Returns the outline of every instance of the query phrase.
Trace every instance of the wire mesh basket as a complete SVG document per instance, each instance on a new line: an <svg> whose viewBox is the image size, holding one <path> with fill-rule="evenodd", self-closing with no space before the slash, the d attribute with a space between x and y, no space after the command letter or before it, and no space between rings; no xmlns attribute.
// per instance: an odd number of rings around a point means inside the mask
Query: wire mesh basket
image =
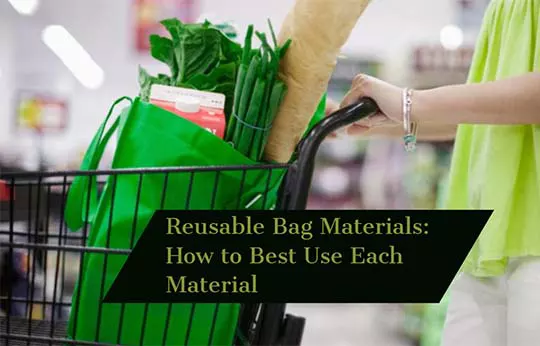
<svg viewBox="0 0 540 346"><path fill-rule="evenodd" d="M268 205L262 200L263 209L297 210L305 208L314 166L314 157L322 140L330 133L376 111L376 105L367 99L325 119L312 130L298 148L296 162L284 165L213 167L149 168L100 171L30 172L0 174L0 255L0 342L6 345L121 345L123 333L138 333L139 345L145 345L145 335L153 328L150 322L135 326L121 321L129 320L129 312L122 306L118 326L111 326L118 336L115 342L78 341L76 330L68 325L75 319L85 317L77 312L80 284L77 283L84 268L85 257L91 254L111 258L118 256L127 257L135 243L135 225L129 246L119 247L107 241L105 246L92 246L88 240L92 233L91 226L86 224L81 230L68 229L64 215L67 193L74 177L84 175L95 179L99 190L112 181L113 189L124 180L136 181L136 202L132 209L134 221L138 213L139 199L144 189L160 189L163 202L168 198L178 198L176 186L170 184L173 176L184 175L189 177L183 209L190 209L193 182L201 175L214 175L214 185L207 197L211 207L220 184L228 184L226 172L236 172L241 178L249 175L251 170L267 170L267 176L286 170L276 205ZM300 345L305 323L303 318L286 314L286 304L261 304L241 304L235 328L233 345L282 346ZM169 317L174 304L169 304L162 334L162 345L173 345L168 339L171 330L185 329L185 345L194 345L190 338L197 319L198 304L192 303L186 312L183 324L174 323ZM215 326L223 310L218 303L213 305L212 323L208 326L206 346L218 346L214 340ZM97 314L98 335L102 316ZM236 205L237 209L248 209L250 205ZM266 199L266 192L255 198ZM145 323L149 304L145 304ZM101 282L102 297L106 293ZM97 334L95 340L100 340Z"/></svg>

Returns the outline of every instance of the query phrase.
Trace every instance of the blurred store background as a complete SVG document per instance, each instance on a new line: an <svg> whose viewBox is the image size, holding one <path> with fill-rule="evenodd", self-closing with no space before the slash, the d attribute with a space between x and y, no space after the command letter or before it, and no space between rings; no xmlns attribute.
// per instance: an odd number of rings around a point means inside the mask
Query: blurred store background
<svg viewBox="0 0 540 346"><path fill-rule="evenodd" d="M146 41L160 19L175 16L185 21L194 21L207 18L213 22L228 23L228 29L242 37L249 23L263 29L269 17L278 29L294 0L0 0L0 172L19 170L62 170L79 168L82 154L113 100L124 95L133 96L138 92L137 67L140 63L153 73L164 69L148 57ZM349 87L354 76L361 72L376 76L399 85L423 88L465 81L482 15L488 0L373 0L344 49L330 86L329 95L339 101ZM422 143L415 154L405 154L400 141L349 139L332 140L324 144L319 156L310 202L310 209L373 209L436 208L442 199L453 143ZM292 310L309 318L304 342L306 346L436 345L444 315L444 304L407 306L387 305L293 305ZM111 157L110 152L102 164L106 167Z"/></svg>

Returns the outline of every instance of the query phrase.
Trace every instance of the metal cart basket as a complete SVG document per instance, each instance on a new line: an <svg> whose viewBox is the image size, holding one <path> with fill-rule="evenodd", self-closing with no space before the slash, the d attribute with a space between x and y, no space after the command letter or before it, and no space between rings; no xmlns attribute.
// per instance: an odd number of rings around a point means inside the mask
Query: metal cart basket
<svg viewBox="0 0 540 346"><path fill-rule="evenodd" d="M102 253L107 256L128 256L130 249L96 248L87 246L87 239L90 231L86 228L81 232L73 233L66 229L64 217L65 198L72 178L79 175L96 176L100 182L110 176L133 175L141 177L150 174L166 175L181 172L194 175L200 172L214 173L219 180L220 171L235 170L245 173L251 169L288 170L281 185L276 210L305 210L314 167L314 158L322 141L331 133L376 112L378 108L371 99L363 99L358 103L343 109L326 118L313 128L298 146L296 159L292 164L259 166L159 168L97 171L43 172L5 173L0 175L0 342L5 345L106 345L95 342L74 341L67 337L67 328L76 280L81 269L82 258L89 253ZM287 314L285 304L241 304L233 346L296 346L301 344L305 322L304 318ZM189 339L189 332L196 304L193 304L188 326L168 326L164 331L163 345L167 345L167 328L187 328L186 345ZM207 346L219 346L213 344L212 328L209 333ZM164 185L163 194L168 189Z"/></svg>

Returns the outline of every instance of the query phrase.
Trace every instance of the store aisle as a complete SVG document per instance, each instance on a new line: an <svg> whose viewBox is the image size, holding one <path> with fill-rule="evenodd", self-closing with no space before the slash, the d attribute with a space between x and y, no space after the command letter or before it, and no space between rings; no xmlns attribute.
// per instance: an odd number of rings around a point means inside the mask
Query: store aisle
<svg viewBox="0 0 540 346"><path fill-rule="evenodd" d="M328 304L290 304L287 309L292 313L307 318L307 324L303 341L303 345L310 346L413 346L399 335L399 331L402 321L402 313L398 307L392 305Z"/></svg>

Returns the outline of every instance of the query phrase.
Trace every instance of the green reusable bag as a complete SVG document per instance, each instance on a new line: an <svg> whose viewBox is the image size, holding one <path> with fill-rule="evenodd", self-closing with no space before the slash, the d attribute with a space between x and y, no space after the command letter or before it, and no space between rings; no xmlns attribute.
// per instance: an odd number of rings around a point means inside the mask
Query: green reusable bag
<svg viewBox="0 0 540 346"><path fill-rule="evenodd" d="M87 244L91 248L132 249L154 212L159 209L180 210L210 210L271 209L276 202L277 192L286 169L219 170L219 166L258 165L239 153L228 144L199 126L158 107L144 102L137 98L133 101L123 97L115 103L94 137L84 157L81 170L96 170L109 139L116 133L118 137L116 150L112 165L114 169L168 167L201 167L215 166L218 171L184 172L160 172L117 174L109 176L103 190L98 194L96 176L75 176L68 194L65 212L66 225L74 232L88 225L90 229ZM73 298L67 337L73 340L128 345L231 345L235 334L240 304L105 304L101 303L128 256L90 252L82 258L82 269ZM126 99L131 102L106 130L115 106ZM320 120L324 115L324 106L317 111L314 118Z"/></svg>
<svg viewBox="0 0 540 346"><path fill-rule="evenodd" d="M98 197L95 177L76 177L69 191L65 212L67 225L72 230L78 230L87 222L91 225L87 246L100 248L131 249L155 211L161 209L231 210L236 209L269 209L275 202L284 169L256 169L248 171L159 172L140 174L118 174L108 177L106 185ZM74 294L69 327L69 337L76 340L131 345L219 345L231 345L239 312L239 304L183 304L100 304L103 298L127 259L125 255L105 255L101 253L86 253L82 262L82 271ZM114 132L118 132L118 141L113 163L113 168L248 165L252 166L256 164L243 156L222 140L196 125L162 109L136 99L129 108L125 109L106 132L105 128L112 112L107 117L94 138L84 158L82 170L96 169L107 142Z"/></svg>
<svg viewBox="0 0 540 346"><path fill-rule="evenodd" d="M306 134L316 125L326 116L325 109L326 111L327 94L325 93L322 98L316 110L314 115L309 124L307 129Z"/></svg>

